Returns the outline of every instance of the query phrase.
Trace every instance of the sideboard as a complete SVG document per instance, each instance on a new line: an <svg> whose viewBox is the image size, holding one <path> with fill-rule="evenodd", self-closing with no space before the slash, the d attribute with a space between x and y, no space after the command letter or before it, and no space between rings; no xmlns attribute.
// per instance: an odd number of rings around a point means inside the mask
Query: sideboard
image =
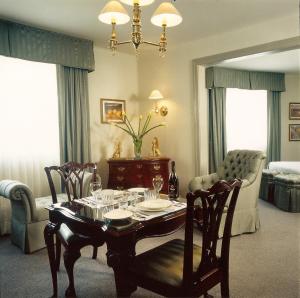
<svg viewBox="0 0 300 298"><path fill-rule="evenodd" d="M170 159L165 157L159 158L143 158L138 160L132 159L111 159L107 160L109 165L109 169L108 188L117 189L126 189L134 187L146 187L153 188L152 183L152 179L157 175L161 175L164 181L162 193L168 193L169 164Z"/></svg>

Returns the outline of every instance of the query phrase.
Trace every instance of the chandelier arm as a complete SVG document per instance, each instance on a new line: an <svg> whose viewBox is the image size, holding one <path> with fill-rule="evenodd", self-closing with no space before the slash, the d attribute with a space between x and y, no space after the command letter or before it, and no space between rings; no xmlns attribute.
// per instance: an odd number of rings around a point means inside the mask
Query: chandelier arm
<svg viewBox="0 0 300 298"><path fill-rule="evenodd" d="M133 42L130 40L128 41L118 42L118 45L126 44L130 44Z"/></svg>
<svg viewBox="0 0 300 298"><path fill-rule="evenodd" d="M156 43L148 41L143 41L143 43L155 46L160 46L160 44L158 43Z"/></svg>

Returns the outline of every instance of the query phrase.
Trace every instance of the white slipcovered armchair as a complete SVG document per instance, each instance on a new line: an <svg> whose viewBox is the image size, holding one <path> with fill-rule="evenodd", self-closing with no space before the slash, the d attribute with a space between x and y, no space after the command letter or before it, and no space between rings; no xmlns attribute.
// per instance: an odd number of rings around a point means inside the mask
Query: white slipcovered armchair
<svg viewBox="0 0 300 298"><path fill-rule="evenodd" d="M240 150L236 150L232 151L229 151L222 164L217 170L217 172L212 174L193 178L190 182L189 187L192 192L198 189L206 189L213 185L217 180L230 180L234 178L239 178L243 180L242 187L238 198L232 225L232 235L236 235L244 233L254 232L260 227L260 223L257 203L258 201L262 170L265 164L265 155L262 151ZM223 232L224 224L223 218L222 220L219 232L219 236L222 237L221 230Z"/></svg>

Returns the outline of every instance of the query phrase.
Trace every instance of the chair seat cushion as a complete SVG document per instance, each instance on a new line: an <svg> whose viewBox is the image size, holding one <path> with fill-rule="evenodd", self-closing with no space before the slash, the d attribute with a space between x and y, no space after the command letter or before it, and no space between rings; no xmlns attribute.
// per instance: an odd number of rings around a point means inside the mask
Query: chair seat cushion
<svg viewBox="0 0 300 298"><path fill-rule="evenodd" d="M183 267L184 257L184 241L179 239L174 239L160 246L139 255L135 258L133 266L130 266L130 272L135 276L137 280L151 280L152 283L162 284L165 286L166 284L173 287L180 287L182 284ZM193 250L193 271L196 272L200 263L202 249L200 246L194 245Z"/></svg>
<svg viewBox="0 0 300 298"><path fill-rule="evenodd" d="M36 221L40 221L47 220L49 217L49 211L46 209L45 208L50 206L53 202L52 200L52 196L47 196L45 197L40 197L35 199L36 205L36 217L33 219ZM68 201L68 197L67 195L62 193L57 195L58 202L66 202Z"/></svg>

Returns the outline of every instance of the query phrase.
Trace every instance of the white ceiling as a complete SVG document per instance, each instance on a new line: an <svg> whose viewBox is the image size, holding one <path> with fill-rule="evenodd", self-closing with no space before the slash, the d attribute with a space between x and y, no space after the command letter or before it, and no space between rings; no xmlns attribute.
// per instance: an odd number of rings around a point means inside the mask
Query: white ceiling
<svg viewBox="0 0 300 298"><path fill-rule="evenodd" d="M183 17L183 23L177 27L168 29L169 45L189 41L207 36L216 34L272 19L294 14L298 9L298 0L176 0L175 5L181 13ZM7 19L47 29L93 40L96 45L105 46L111 31L110 26L100 23L97 18L100 11L109 0L0 0L0 18ZM158 40L160 33L160 28L153 26L150 22L151 16L159 3L168 0L156 0L154 4L142 8L144 39L154 41ZM131 28L132 27L128 24L118 27L120 41L128 39ZM131 16L131 7L125 5L128 11Z"/></svg>
<svg viewBox="0 0 300 298"><path fill-rule="evenodd" d="M223 66L221 67L240 69L249 70L266 71L275 72L296 73L300 73L300 49L296 49L288 51L276 53L264 53L256 55L248 56L230 60L217 64L217 66Z"/></svg>

